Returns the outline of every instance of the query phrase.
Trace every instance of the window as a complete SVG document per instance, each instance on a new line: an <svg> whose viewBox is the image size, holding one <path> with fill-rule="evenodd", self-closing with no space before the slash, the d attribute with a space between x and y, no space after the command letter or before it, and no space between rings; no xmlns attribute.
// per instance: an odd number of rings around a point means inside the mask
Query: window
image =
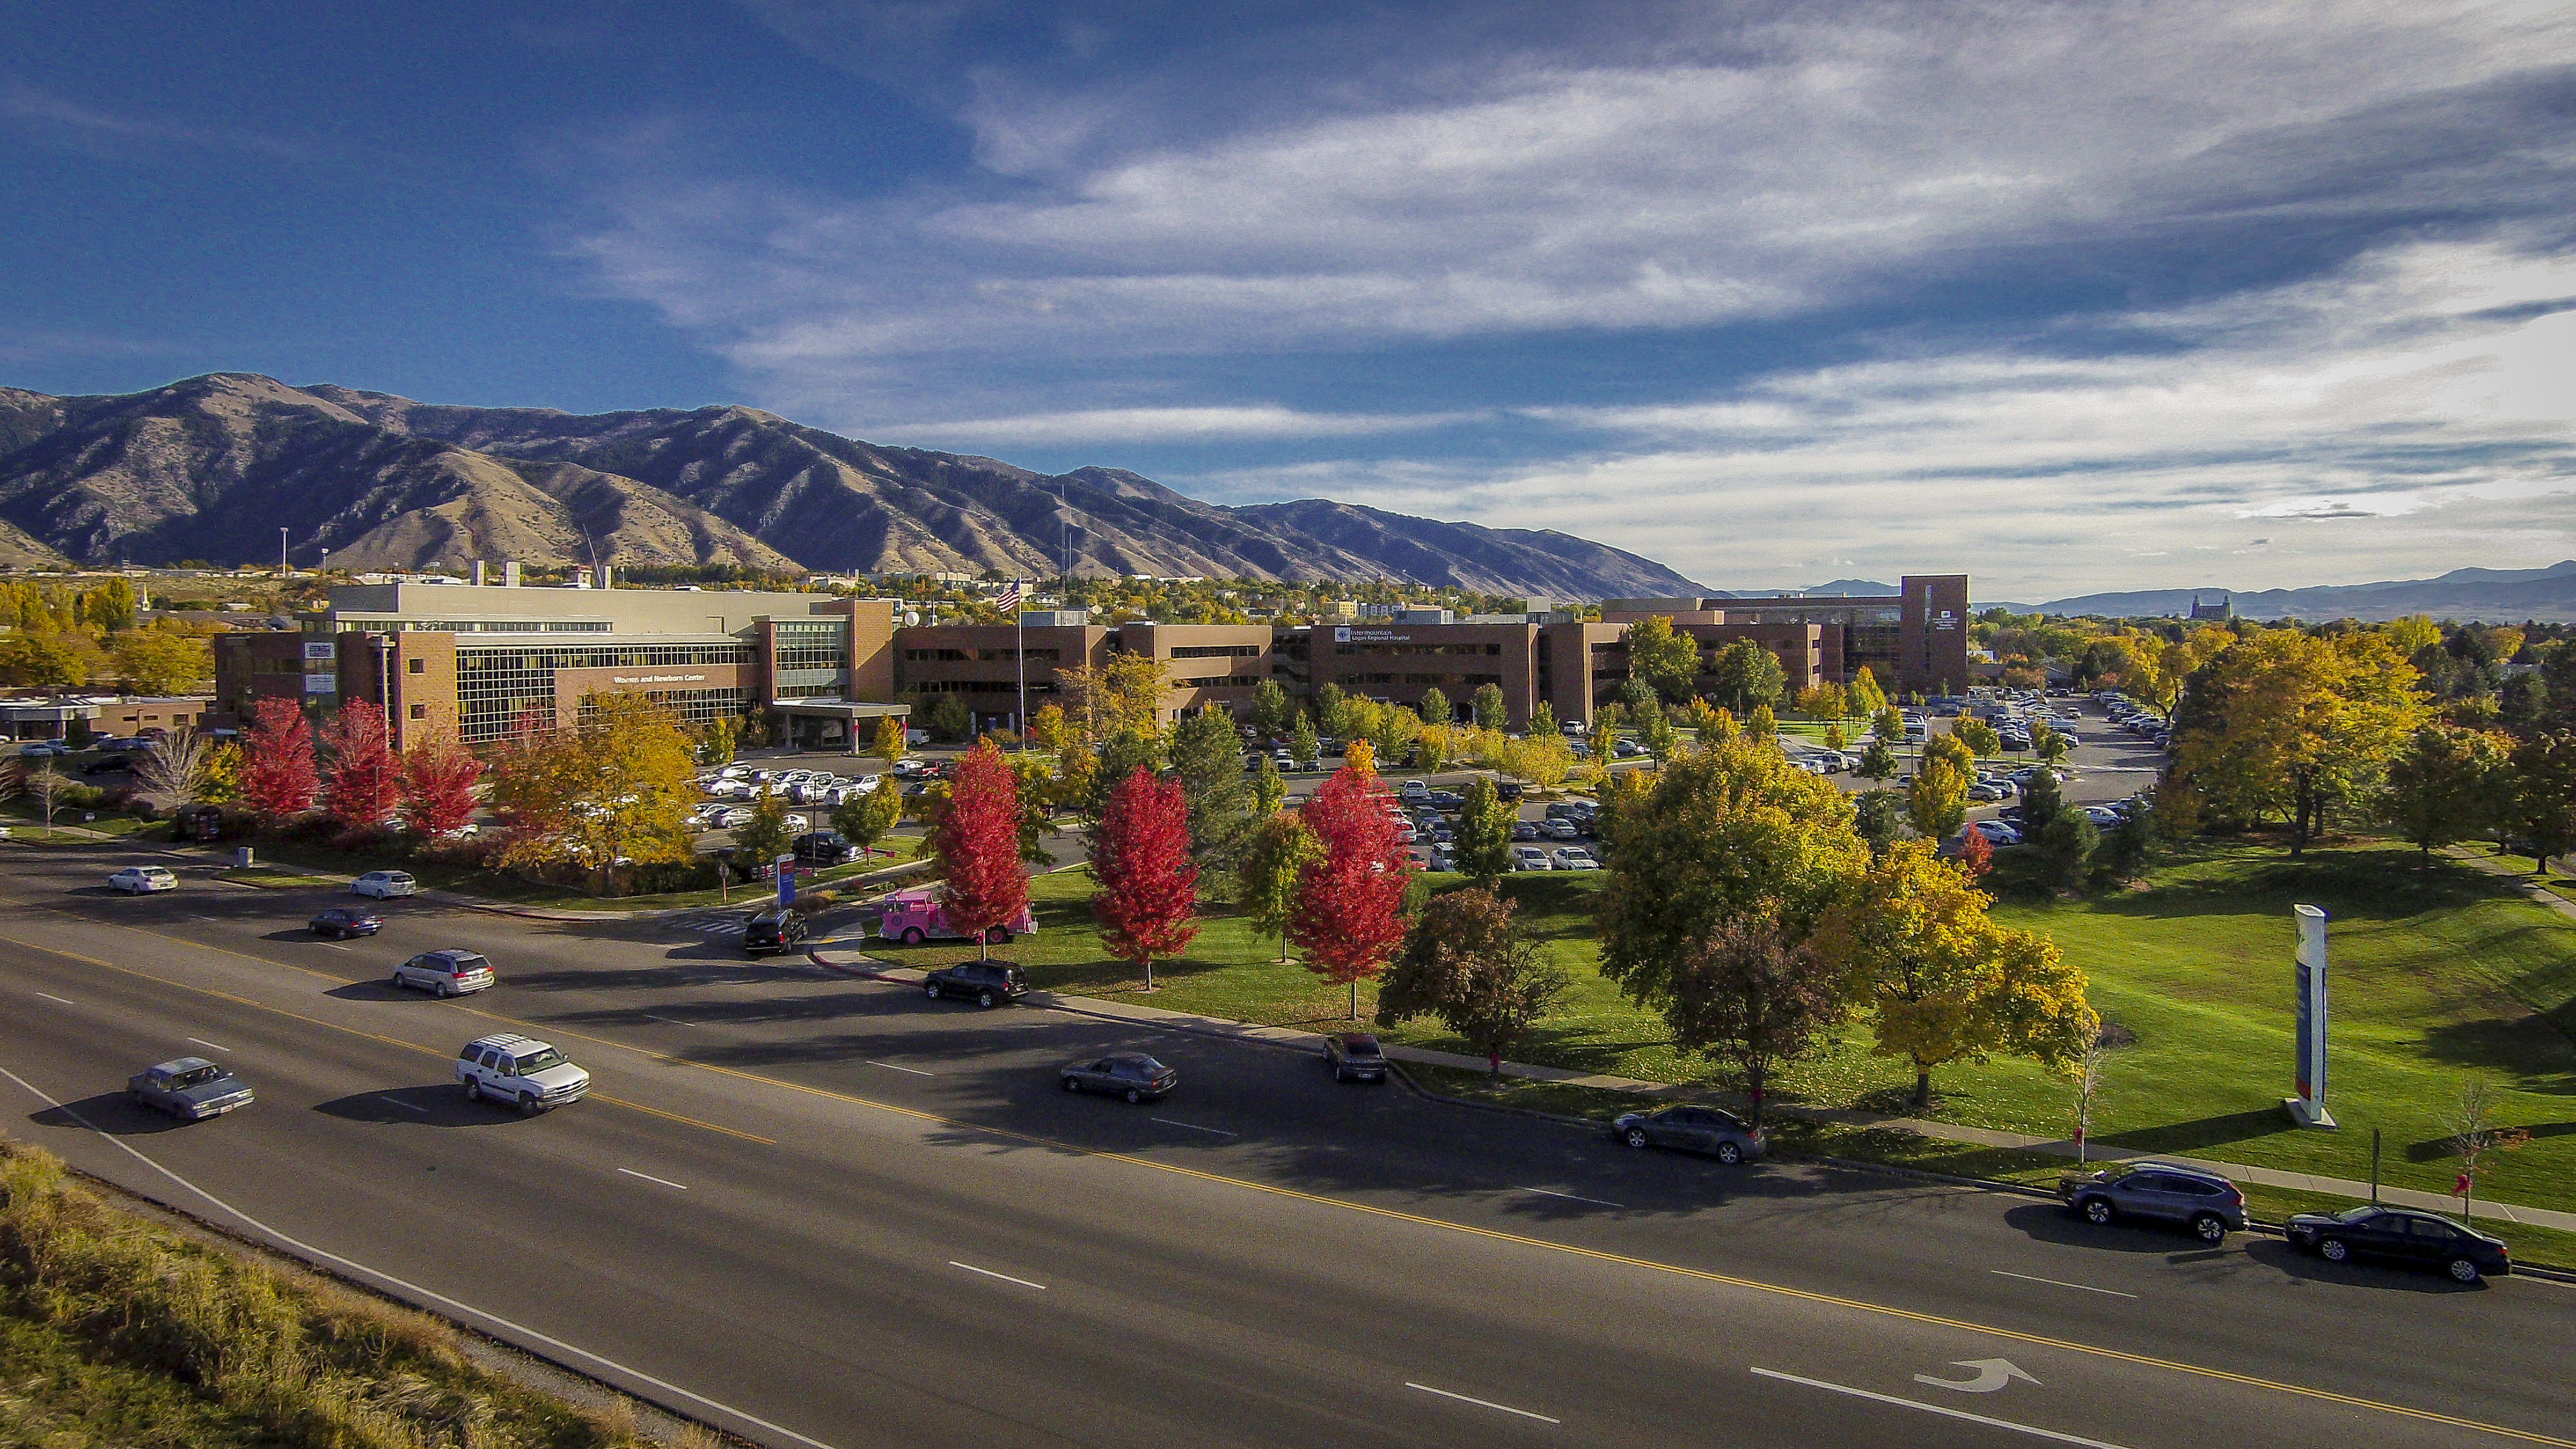
<svg viewBox="0 0 2576 1449"><path fill-rule="evenodd" d="M407 672L414 674L425 674L425 659L414 657L407 660Z"/></svg>
<svg viewBox="0 0 2576 1449"><path fill-rule="evenodd" d="M426 704L422 703L414 703L409 706L409 718L413 720L425 720L427 716Z"/></svg>

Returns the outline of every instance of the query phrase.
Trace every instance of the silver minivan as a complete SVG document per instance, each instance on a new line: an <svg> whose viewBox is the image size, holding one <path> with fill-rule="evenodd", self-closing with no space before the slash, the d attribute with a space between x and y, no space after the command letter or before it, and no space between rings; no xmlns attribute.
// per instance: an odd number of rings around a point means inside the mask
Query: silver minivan
<svg viewBox="0 0 2576 1449"><path fill-rule="evenodd" d="M441 998L489 988L496 983L497 977L488 960L478 953L451 948L421 953L395 967L389 984L401 988L428 990Z"/></svg>

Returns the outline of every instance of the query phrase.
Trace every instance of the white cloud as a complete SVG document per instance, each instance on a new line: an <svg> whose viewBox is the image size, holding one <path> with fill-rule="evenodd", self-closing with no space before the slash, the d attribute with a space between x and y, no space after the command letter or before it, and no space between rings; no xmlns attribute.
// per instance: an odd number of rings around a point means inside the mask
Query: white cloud
<svg viewBox="0 0 2576 1449"><path fill-rule="evenodd" d="M1151 443L1333 438L1423 431L1491 417L1483 410L1420 414L1314 413L1274 405L1108 408L914 424L890 424L875 430L891 442L925 438L950 447L1045 443Z"/></svg>

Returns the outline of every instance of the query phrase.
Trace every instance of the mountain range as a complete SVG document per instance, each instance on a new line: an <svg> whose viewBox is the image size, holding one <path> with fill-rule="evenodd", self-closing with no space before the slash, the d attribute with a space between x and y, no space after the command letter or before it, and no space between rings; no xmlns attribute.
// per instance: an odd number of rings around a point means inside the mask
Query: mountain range
<svg viewBox="0 0 2576 1449"><path fill-rule="evenodd" d="M1317 499L1236 507L1201 502L1132 472L1094 466L1049 476L987 458L872 445L740 406L577 415L546 409L444 406L330 385L296 387L256 374L218 373L127 395L64 397L0 388L0 565L247 563L277 558L283 528L295 564L391 571L514 559L529 563L722 564L821 572L984 572L1050 577L1069 559L1077 574L1432 583L1520 597L1667 596L1701 587L1653 560L1560 532L1484 528Z"/></svg>
<svg viewBox="0 0 2576 1449"><path fill-rule="evenodd" d="M2314 621L2348 618L2374 623L2415 614L2459 620L2576 622L2576 559L2539 569L2517 570L2463 568L2429 579L2258 591L2160 590L2089 594L2037 605L2039 611L2065 615L2151 616L2187 614L2194 600L2213 604L2226 597L2241 616L2259 619L2295 618Z"/></svg>

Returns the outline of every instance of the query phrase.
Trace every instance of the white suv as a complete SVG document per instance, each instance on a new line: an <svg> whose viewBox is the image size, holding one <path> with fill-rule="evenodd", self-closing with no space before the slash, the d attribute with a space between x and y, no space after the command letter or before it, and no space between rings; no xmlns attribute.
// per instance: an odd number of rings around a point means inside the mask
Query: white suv
<svg viewBox="0 0 2576 1449"><path fill-rule="evenodd" d="M590 1088L590 1076L550 1044L514 1033L499 1033L469 1042L459 1053L454 1072L469 1099L498 1101L527 1114L579 1100Z"/></svg>

